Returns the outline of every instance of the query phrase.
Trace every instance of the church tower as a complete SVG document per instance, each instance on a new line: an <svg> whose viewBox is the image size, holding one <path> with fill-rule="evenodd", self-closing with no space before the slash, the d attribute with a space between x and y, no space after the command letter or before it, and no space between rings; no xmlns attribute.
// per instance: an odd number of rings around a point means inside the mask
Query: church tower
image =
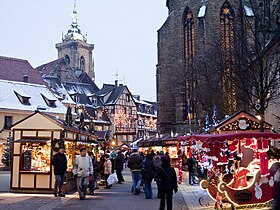
<svg viewBox="0 0 280 210"><path fill-rule="evenodd" d="M236 70L240 69L234 55L240 54L241 48L241 38L244 34L243 29L243 14L247 11L248 15L253 12L250 3L245 7L241 4L248 1L236 0L167 0L166 5L169 11L168 17L164 24L158 31L158 46L157 85L158 119L160 131L163 133L172 131L179 133L194 132L203 126L208 115L211 120L215 108L221 116L233 113L240 108L243 104L238 99L238 91L235 84L232 81Z"/></svg>
<svg viewBox="0 0 280 210"><path fill-rule="evenodd" d="M94 65L93 54L94 44L91 44L87 43L87 40L86 35L83 35L81 30L77 22L77 16L76 3L75 1L72 17L72 22L68 31L66 35L62 36L62 43L55 44L58 51L58 58L64 58L71 68L76 70L80 70L88 74L93 81L95 80Z"/></svg>

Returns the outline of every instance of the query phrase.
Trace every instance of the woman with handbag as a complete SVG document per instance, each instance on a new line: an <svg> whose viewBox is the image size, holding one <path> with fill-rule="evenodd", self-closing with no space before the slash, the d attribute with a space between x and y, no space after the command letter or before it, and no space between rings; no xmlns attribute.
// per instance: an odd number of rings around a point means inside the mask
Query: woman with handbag
<svg viewBox="0 0 280 210"><path fill-rule="evenodd" d="M177 178L176 173L173 167L170 166L170 160L166 157L162 157L161 160L162 163L160 168L157 171L158 188L160 197L160 210L164 210L165 208L165 201L166 199L167 206L167 210L172 210L172 205L173 191L174 189L175 193L178 191Z"/></svg>
<svg viewBox="0 0 280 210"><path fill-rule="evenodd" d="M104 173L106 186L105 189L109 189L113 186L111 184L110 186L107 182L107 178L108 179L111 173L112 169L112 164L109 158L109 155L107 154L105 154L104 159L105 157L104 168Z"/></svg>

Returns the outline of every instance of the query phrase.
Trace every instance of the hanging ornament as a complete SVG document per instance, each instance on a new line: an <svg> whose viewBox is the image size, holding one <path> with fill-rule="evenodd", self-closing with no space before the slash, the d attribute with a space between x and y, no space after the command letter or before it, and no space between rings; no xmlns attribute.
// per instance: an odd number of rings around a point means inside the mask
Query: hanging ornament
<svg viewBox="0 0 280 210"><path fill-rule="evenodd" d="M251 148L254 144L254 138L246 138L244 147L247 148Z"/></svg>
<svg viewBox="0 0 280 210"><path fill-rule="evenodd" d="M269 174L268 165L268 157L266 152L261 152L260 155L260 172L262 177L264 177L268 175Z"/></svg>
<svg viewBox="0 0 280 210"><path fill-rule="evenodd" d="M238 140L238 147L237 152L237 156L242 158L243 156L242 151L242 147L241 140Z"/></svg>
<svg viewBox="0 0 280 210"><path fill-rule="evenodd" d="M238 147L238 141L234 141L230 143L229 144L229 152L232 153L236 152Z"/></svg>

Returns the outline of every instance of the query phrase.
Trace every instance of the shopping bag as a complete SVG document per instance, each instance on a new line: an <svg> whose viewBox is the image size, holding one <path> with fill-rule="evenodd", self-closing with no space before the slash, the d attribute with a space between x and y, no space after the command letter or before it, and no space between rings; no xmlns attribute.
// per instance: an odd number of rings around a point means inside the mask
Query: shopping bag
<svg viewBox="0 0 280 210"><path fill-rule="evenodd" d="M107 180L108 185L110 185L114 184L118 182L118 179L116 173L114 173L110 175Z"/></svg>

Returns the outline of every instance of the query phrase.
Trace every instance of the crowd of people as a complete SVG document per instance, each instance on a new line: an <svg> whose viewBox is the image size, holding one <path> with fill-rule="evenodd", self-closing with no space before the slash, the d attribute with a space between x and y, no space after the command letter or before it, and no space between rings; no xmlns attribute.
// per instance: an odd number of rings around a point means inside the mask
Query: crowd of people
<svg viewBox="0 0 280 210"><path fill-rule="evenodd" d="M88 186L90 195L94 195L94 190L99 188L99 184L105 184L105 189L109 189L113 186L107 182L110 176L110 175L116 172L118 183L121 184L125 181L122 174L124 167L128 167L130 169L132 177L132 193L139 196L141 187L144 189L145 198L149 199L153 198L152 185L153 180L157 183L157 196L160 200L160 210L164 209L166 204L168 210L172 210L172 203L173 191L177 192L178 190L176 173L174 169L170 164L170 158L168 153L159 152L155 153L152 151L148 154L138 153L137 149L130 150L123 152L120 150L114 151L116 150L107 151L106 153L102 150L99 151L96 158L93 152L87 152L85 148L80 148L80 155L77 155L74 162L72 171L77 181L77 188L79 189L83 186ZM62 145L52 159L52 164L54 167L55 183L54 196L66 197L65 196L62 191L63 184L67 167L67 160L64 147Z"/></svg>
<svg viewBox="0 0 280 210"><path fill-rule="evenodd" d="M139 154L135 148L131 154L128 159L128 166L131 170L133 186L132 191L135 195L139 195L140 191L141 184L145 185L144 186L144 190L146 199L151 199L153 196L151 184L152 184L152 179L156 181L158 191L157 196L160 200L160 210L165 209L165 202L167 206L167 210L172 210L172 203L173 191L178 192L177 178L176 173L174 169L170 164L170 158L167 152L165 155L163 152L157 152L157 154L152 151L148 154L146 156L142 153Z"/></svg>

